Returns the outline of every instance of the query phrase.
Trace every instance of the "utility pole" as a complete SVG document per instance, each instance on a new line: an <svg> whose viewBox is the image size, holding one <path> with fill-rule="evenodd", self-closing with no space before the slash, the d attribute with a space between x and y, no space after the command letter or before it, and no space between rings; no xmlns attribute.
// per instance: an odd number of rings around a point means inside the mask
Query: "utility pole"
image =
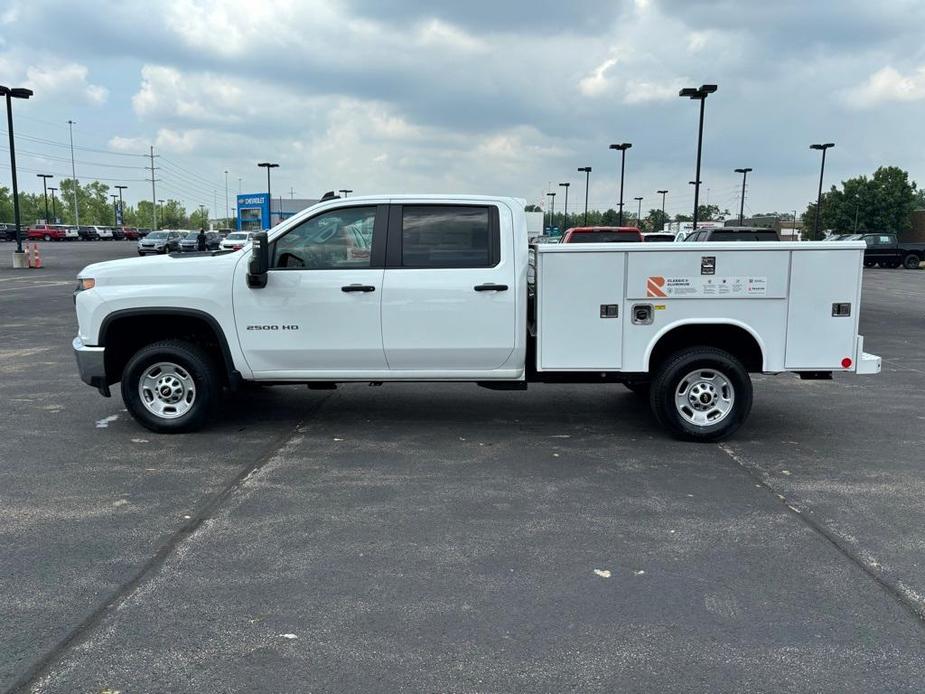
<svg viewBox="0 0 925 694"><path fill-rule="evenodd" d="M291 185L290 192L290 200L293 200L294 198L294 189Z"/></svg>
<svg viewBox="0 0 925 694"><path fill-rule="evenodd" d="M150 170L151 174L150 183L151 181L152 199L153 230L157 230L157 207L156 188L155 184L156 180L155 173L156 170L154 160L155 158L153 144L150 148L150 167L145 167Z"/></svg>
<svg viewBox="0 0 925 694"><path fill-rule="evenodd" d="M73 125L76 124L73 120L68 120L70 141L70 146L72 169L72 178L74 182L74 203L75 225L79 227L79 208L78 197L79 183L77 179L74 151L73 136Z"/></svg>
<svg viewBox="0 0 925 694"><path fill-rule="evenodd" d="M228 197L228 171L226 170L224 171L225 179L225 196L226 216L225 218L226 222L226 226L230 220L229 206Z"/></svg>
<svg viewBox="0 0 925 694"><path fill-rule="evenodd" d="M116 185L115 187L119 192L119 215L120 221L123 225L125 224L124 213L123 190L127 189L127 186L123 185Z"/></svg>
<svg viewBox="0 0 925 694"><path fill-rule="evenodd" d="M733 171L742 174L742 187L740 205L740 211L739 222L740 226L744 224L744 202L746 190L746 182L747 174L752 171L752 168L738 168Z"/></svg>

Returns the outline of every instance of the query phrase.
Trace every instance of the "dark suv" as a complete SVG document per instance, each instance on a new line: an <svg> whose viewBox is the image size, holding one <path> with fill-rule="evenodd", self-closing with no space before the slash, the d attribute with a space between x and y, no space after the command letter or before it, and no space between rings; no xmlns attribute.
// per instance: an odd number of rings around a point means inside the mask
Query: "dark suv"
<svg viewBox="0 0 925 694"><path fill-rule="evenodd" d="M198 232L190 232L181 239L179 246L180 252L194 252L198 251ZM206 240L206 251L213 251L219 250L219 247L222 237L218 232L212 231L205 232Z"/></svg>
<svg viewBox="0 0 925 694"><path fill-rule="evenodd" d="M685 238L684 242L712 241L781 241L778 231L768 228L728 226L698 230Z"/></svg>
<svg viewBox="0 0 925 694"><path fill-rule="evenodd" d="M14 224L8 224L0 223L0 241L16 241L16 229ZM23 228L23 237L25 237L25 228Z"/></svg>
<svg viewBox="0 0 925 694"><path fill-rule="evenodd" d="M78 226L78 233L80 240L99 240L99 235L97 229L93 226Z"/></svg>

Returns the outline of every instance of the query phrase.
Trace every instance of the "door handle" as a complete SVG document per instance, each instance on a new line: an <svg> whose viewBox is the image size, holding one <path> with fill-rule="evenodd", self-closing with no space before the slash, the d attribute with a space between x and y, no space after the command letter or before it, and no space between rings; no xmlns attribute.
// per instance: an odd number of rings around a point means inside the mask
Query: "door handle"
<svg viewBox="0 0 925 694"><path fill-rule="evenodd" d="M478 292L487 291L508 291L508 285L500 284L488 283L474 286L474 290Z"/></svg>
<svg viewBox="0 0 925 694"><path fill-rule="evenodd" d="M375 291L375 286L356 284L353 284L341 287L342 292L362 292L366 293Z"/></svg>

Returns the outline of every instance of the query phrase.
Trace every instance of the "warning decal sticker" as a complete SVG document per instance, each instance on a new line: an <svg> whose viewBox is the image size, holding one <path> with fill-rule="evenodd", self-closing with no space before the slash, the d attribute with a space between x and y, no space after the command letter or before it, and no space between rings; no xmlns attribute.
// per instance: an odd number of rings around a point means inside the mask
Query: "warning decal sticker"
<svg viewBox="0 0 925 694"><path fill-rule="evenodd" d="M718 277L714 276L698 277L676 277L648 276L646 284L646 296L652 298L683 297L747 297L752 296L759 297L767 295L767 277Z"/></svg>

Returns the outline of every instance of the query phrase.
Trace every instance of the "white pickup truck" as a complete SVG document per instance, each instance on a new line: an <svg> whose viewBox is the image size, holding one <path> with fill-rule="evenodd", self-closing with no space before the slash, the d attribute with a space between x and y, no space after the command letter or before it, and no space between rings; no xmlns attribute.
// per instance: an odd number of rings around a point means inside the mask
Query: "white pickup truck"
<svg viewBox="0 0 925 694"><path fill-rule="evenodd" d="M305 383L311 388L333 388L341 382L472 382L494 389L525 389L530 382L623 383L648 399L657 420L673 434L691 440L716 441L733 433L747 417L753 400L750 373L798 372L803 378L830 378L833 372L878 373L881 358L865 353L858 326L864 244L855 242L529 245L523 200L505 197L398 195L325 200L264 233L240 250L119 260L90 265L80 272L75 300L79 328L73 345L82 379L108 397L110 385L119 382L126 407L143 426L160 433L199 429L222 397L222 388L238 388L244 383Z"/></svg>

